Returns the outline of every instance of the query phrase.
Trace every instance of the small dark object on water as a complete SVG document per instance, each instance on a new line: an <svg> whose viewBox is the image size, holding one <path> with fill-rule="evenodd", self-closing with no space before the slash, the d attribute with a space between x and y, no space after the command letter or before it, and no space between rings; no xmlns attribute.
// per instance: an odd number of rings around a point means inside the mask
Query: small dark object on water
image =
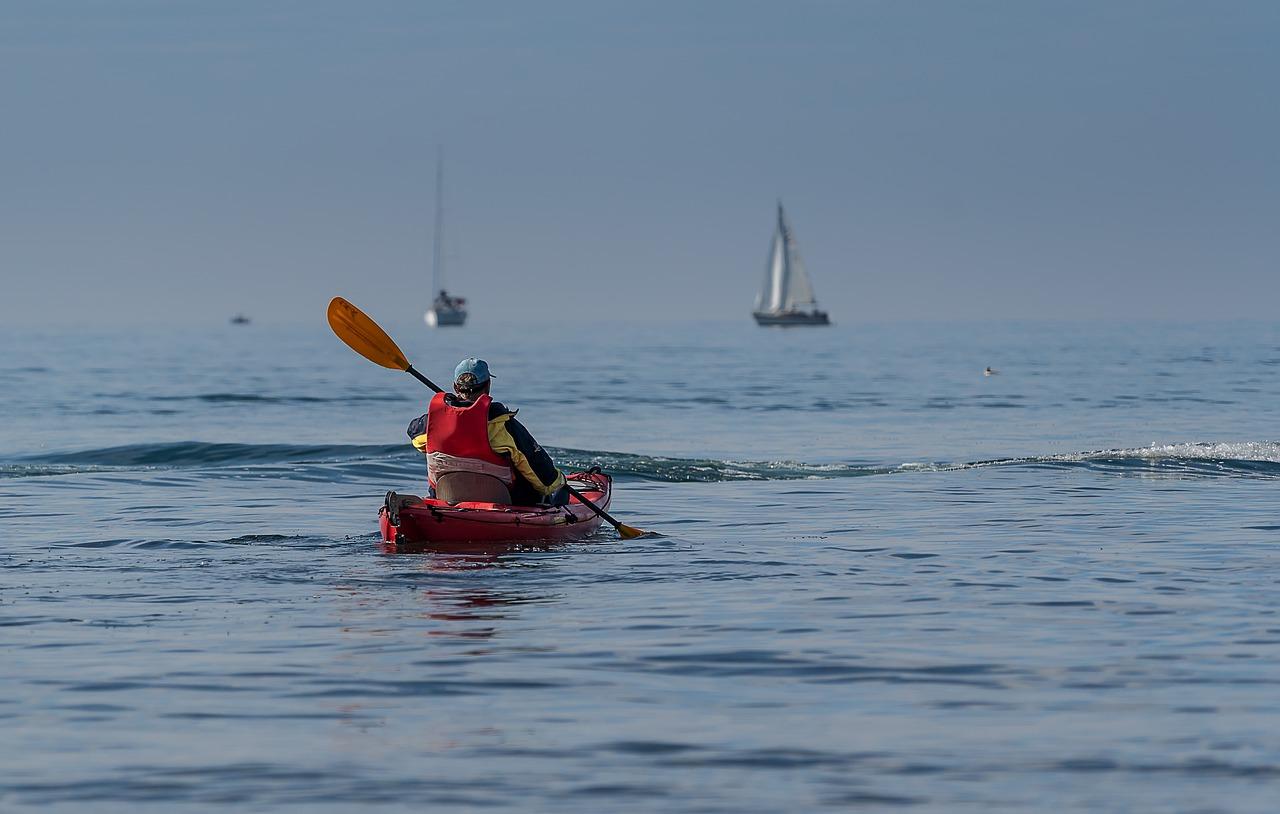
<svg viewBox="0 0 1280 814"><path fill-rule="evenodd" d="M246 325L250 323L250 318L242 314L237 314L230 319L231 324L240 325Z"/></svg>

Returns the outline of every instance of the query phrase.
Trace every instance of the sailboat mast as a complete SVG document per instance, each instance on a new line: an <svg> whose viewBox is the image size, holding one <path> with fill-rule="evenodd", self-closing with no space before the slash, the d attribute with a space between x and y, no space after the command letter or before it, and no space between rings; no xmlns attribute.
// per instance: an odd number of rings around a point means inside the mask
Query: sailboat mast
<svg viewBox="0 0 1280 814"><path fill-rule="evenodd" d="M433 298L437 296L442 286L443 264L442 245L443 211L443 179L442 156L437 155L436 190L435 222L433 248L432 277L433 285L431 294Z"/></svg>

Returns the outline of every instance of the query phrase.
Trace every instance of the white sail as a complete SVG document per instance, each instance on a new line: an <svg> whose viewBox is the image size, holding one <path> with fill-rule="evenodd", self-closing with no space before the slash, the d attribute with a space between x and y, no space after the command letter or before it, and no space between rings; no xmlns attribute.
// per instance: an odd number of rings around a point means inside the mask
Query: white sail
<svg viewBox="0 0 1280 814"><path fill-rule="evenodd" d="M764 282L756 302L756 311L775 311L780 309L785 299L787 287L786 280L787 267L785 247L781 229L775 231L770 250L768 263L766 265Z"/></svg>
<svg viewBox="0 0 1280 814"><path fill-rule="evenodd" d="M777 224L771 245L768 262L766 266L764 283L756 301L756 310L766 312L792 311L802 306L815 306L816 302L810 281L801 259L797 243L782 208L779 203Z"/></svg>
<svg viewBox="0 0 1280 814"><path fill-rule="evenodd" d="M801 259L798 246L780 205L779 209L780 227L785 251L787 272L786 277L786 289L782 304L783 310L795 310L801 306L812 306L816 304L810 281Z"/></svg>

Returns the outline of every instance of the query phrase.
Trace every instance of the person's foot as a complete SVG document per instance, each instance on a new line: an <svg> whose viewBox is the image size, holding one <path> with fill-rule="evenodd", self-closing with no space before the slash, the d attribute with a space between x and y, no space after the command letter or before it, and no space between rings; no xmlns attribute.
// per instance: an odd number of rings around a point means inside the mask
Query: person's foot
<svg viewBox="0 0 1280 814"><path fill-rule="evenodd" d="M400 494L394 491L388 491L384 500L384 508L392 525L396 526L400 524L399 513L403 508L421 503L423 499L417 495L409 494Z"/></svg>
<svg viewBox="0 0 1280 814"><path fill-rule="evenodd" d="M387 491L384 502L384 510L387 514L389 522L393 526L399 526L399 509L400 503L398 495L395 491Z"/></svg>

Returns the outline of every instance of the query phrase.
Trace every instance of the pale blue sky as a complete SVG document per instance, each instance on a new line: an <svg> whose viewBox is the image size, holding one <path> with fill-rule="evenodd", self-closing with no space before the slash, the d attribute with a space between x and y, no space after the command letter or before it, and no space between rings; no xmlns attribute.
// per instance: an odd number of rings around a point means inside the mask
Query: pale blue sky
<svg viewBox="0 0 1280 814"><path fill-rule="evenodd" d="M823 306L838 320L1142 317L1173 318L1273 317L1280 297L1280 99L1280 5L1272 2L510 2L46 2L0 4L0 318L7 324L128 319L218 321L242 310L261 320L311 321L337 293L391 319L418 314L428 299L435 148L445 147L451 289L472 299L475 321L601 316L747 319L768 249L776 197L785 201Z"/></svg>

